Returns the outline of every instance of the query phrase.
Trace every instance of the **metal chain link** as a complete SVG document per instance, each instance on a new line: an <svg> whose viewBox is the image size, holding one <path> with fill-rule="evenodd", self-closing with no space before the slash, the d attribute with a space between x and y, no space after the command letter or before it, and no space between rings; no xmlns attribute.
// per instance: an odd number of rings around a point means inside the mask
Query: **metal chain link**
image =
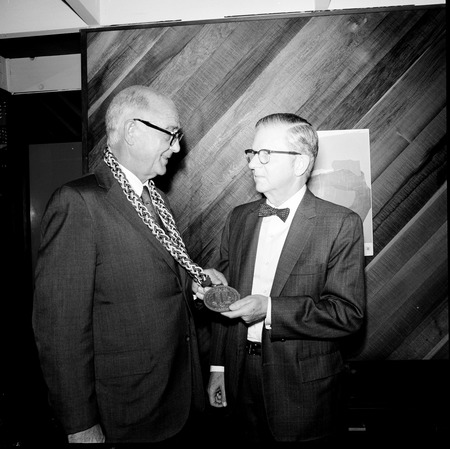
<svg viewBox="0 0 450 449"><path fill-rule="evenodd" d="M158 192L152 180L148 181L151 199L157 209L161 219L169 234L168 236L163 229L158 225L143 203L141 199L132 188L111 151L106 147L104 151L104 160L111 170L114 177L119 183L128 200L133 206L142 220L150 229L153 234L178 263L187 270L190 275L198 284L206 286L210 283L209 276L203 270L203 269L192 261L187 252L185 244L177 228L173 217L167 208L161 196Z"/></svg>

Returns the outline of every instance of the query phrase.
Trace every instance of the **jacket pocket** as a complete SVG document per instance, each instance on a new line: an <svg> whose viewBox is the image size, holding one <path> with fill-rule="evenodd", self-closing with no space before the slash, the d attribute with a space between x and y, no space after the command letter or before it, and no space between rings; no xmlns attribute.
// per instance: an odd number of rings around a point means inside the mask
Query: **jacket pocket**
<svg viewBox="0 0 450 449"><path fill-rule="evenodd" d="M136 350L117 353L108 353L96 354L95 365L97 379L104 379L127 376L151 372L154 368L154 361L151 352L148 350Z"/></svg>
<svg viewBox="0 0 450 449"><path fill-rule="evenodd" d="M344 370L344 364L340 351L335 351L335 352L319 355L300 360L299 362L302 378L302 382L308 382L321 379L338 374Z"/></svg>

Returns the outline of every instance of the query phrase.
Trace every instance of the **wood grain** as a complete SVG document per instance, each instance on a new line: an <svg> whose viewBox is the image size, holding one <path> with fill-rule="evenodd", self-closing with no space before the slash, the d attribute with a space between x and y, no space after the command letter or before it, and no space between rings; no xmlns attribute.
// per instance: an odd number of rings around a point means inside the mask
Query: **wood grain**
<svg viewBox="0 0 450 449"><path fill-rule="evenodd" d="M446 90L446 6L433 6L278 16L120 28L85 30L85 149L90 171L100 162L105 141L103 120L107 106L116 92L132 84L150 85L171 96L178 107L185 135L180 153L171 159L167 175L155 181L167 194L192 258L205 267L214 265L218 257L217 250L226 216L235 206L258 198L243 152L252 142L254 125L261 116L275 112L293 112L305 117L319 130L362 129L370 130L374 255L366 258L368 316L354 360L390 359L395 360L448 358L448 314ZM203 351L208 351L209 327L206 319L198 325Z"/></svg>

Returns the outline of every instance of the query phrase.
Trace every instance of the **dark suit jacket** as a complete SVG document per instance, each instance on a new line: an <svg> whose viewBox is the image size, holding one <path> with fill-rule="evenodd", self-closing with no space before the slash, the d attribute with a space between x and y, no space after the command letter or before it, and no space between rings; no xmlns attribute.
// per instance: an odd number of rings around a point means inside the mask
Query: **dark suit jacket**
<svg viewBox="0 0 450 449"><path fill-rule="evenodd" d="M129 202L107 166L102 162L95 173L69 183L56 191L50 201L42 222L42 240L36 269L33 325L43 373L49 389L50 400L67 433L74 433L101 422L108 441L159 441L176 434L185 424L193 401L200 407L204 406L204 395L194 323L190 304L192 294L188 295L189 280L185 272L156 239Z"/></svg>
<svg viewBox="0 0 450 449"><path fill-rule="evenodd" d="M362 222L357 214L348 209L317 198L308 189L294 217L281 254L271 292L272 304L272 330L263 329L262 344L264 398L269 425L275 438L280 441L297 441L319 438L331 433L337 421L337 397L340 375L344 367L340 346L341 339L357 331L363 323L365 311L364 251ZM221 246L220 268L227 276L230 284L244 297L251 293L258 237L261 221L257 216L262 200L239 206L232 211L225 226ZM236 404L245 356L247 327L242 320L218 320L213 326L211 352L211 365L225 365L225 375L227 399L232 408Z"/></svg>

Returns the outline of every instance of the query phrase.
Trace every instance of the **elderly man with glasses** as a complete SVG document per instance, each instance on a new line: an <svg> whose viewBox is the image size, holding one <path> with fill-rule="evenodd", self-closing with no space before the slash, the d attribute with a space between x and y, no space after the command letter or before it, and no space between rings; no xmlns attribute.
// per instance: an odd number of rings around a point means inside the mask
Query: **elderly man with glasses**
<svg viewBox="0 0 450 449"><path fill-rule="evenodd" d="M250 443L301 443L307 446L321 446L326 442L337 442L340 434L342 413L342 386L344 367L341 342L361 329L365 316L365 293L363 227L359 215L346 208L317 198L306 186L318 152L318 134L307 121L293 114L281 113L267 116L258 121L252 147L245 152L257 191L264 195L262 199L236 207L229 216L223 231L218 268L227 277L229 285L240 293L240 299L230 305L228 311L221 311L213 325L210 360L211 370L208 391L210 404L214 407L229 407L229 414L235 419L233 431L240 429L239 438Z"/></svg>
<svg viewBox="0 0 450 449"><path fill-rule="evenodd" d="M216 270L203 270L190 259L163 193L154 186L153 177L164 175L171 155L180 151L181 131L177 109L169 98L145 86L131 86L118 93L111 102L106 113L107 147L102 161L93 173L64 185L53 194L42 221L43 236L37 262L33 316L33 326L43 373L56 416L71 443L117 443L188 442L199 437L192 426L196 411L201 411L206 404L194 320L193 291L198 289L197 281L227 282Z"/></svg>

